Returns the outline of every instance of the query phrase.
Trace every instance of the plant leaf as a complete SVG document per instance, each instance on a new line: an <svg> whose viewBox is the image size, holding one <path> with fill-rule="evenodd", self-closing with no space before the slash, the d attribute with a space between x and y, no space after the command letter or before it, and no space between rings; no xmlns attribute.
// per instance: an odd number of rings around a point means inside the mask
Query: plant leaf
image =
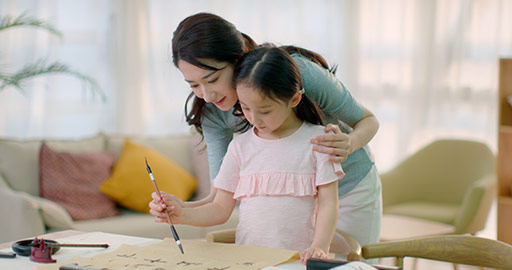
<svg viewBox="0 0 512 270"><path fill-rule="evenodd" d="M46 59L41 59L36 62L32 64L25 65L22 69L15 73L10 75L6 74L1 74L0 77L1 83L0 87L0 91L9 86L12 86L18 88L18 90L22 90L21 84L25 81L34 77L37 76L49 74L59 74L69 75L77 78L88 84L92 92L97 94L101 97L102 101L106 101L106 97L103 91L100 87L98 83L92 78L70 69L67 65L59 62L54 62L48 65Z"/></svg>
<svg viewBox="0 0 512 270"><path fill-rule="evenodd" d="M15 27L20 27L25 26L41 28L47 30L47 31L60 37L62 37L62 33L58 30L46 22L27 15L26 16L26 11L20 15L18 17L14 18L8 15L0 17L0 31Z"/></svg>

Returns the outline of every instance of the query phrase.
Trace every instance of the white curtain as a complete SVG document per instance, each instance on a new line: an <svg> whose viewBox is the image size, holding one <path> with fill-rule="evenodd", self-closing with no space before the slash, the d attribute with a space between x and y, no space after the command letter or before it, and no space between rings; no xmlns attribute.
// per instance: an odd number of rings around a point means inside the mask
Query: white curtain
<svg viewBox="0 0 512 270"><path fill-rule="evenodd" d="M377 115L381 123L381 128L377 136L371 143L381 170L389 168L403 158L434 139L450 137L473 139L483 141L496 151L497 129L497 97L498 63L499 57L512 56L512 1L486 0L443 1L411 0L374 1L361 1L354 13L358 15L353 25L357 30L353 47L357 48L354 58L355 68L354 73L342 75L352 88L358 89L357 97Z"/></svg>
<svg viewBox="0 0 512 270"><path fill-rule="evenodd" d="M0 137L29 138L80 138L101 132L136 135L162 135L188 132L189 128L184 121L184 101L190 90L181 75L171 63L169 41L178 23L187 16L202 11L215 13L234 23L239 30L251 36L257 43L293 44L313 50L323 55L329 63L338 65L338 76L358 100L375 113L381 124L379 132L371 143L379 169L386 170L403 158L435 138L444 137L470 138L483 141L496 149L497 111L497 65L499 57L512 55L512 1L508 0L301 0L201 0L197 1L159 0L73 0L0 0L0 14L15 16L27 11L29 15L46 20L63 32L62 40L39 29L13 29L0 32L0 73L13 72L24 64L42 57L67 63L74 69L93 77L99 82L107 96L107 102L102 102L84 89L80 81L67 76L44 76L26 83L24 95L12 88L0 90Z"/></svg>

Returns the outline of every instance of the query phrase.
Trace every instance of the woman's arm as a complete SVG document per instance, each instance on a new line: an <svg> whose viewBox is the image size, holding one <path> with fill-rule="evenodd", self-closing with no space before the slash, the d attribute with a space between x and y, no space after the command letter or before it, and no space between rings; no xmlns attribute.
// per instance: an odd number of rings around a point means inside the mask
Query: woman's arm
<svg viewBox="0 0 512 270"><path fill-rule="evenodd" d="M358 102L338 79L332 73L303 56L297 55L292 56L298 65L304 82L305 91L305 95L314 100L326 115L326 120L330 122L325 128L325 132L332 132L335 134L327 134L323 136L319 136L310 142L318 145L313 150L331 155L330 162L343 162L347 160L347 156L353 152L365 146L374 136L379 128L379 124L373 113ZM344 130L343 133L337 124L338 120L352 127L353 131Z"/></svg>
<svg viewBox="0 0 512 270"><path fill-rule="evenodd" d="M310 247L302 252L301 253L301 258L304 263L310 258L326 258L329 252L329 247L335 232L338 215L338 197L337 180L328 184L319 186L318 189L318 204L315 228L315 235L312 243Z"/></svg>
<svg viewBox="0 0 512 270"><path fill-rule="evenodd" d="M325 132L331 132L334 134L329 134L318 136L314 139L310 141L317 145L313 147L313 150L330 155L329 161L334 162L338 162L340 163L346 161L349 155L353 152L367 145L375 135L379 127L379 123L375 116L366 108L364 107L363 117L358 121L351 125L353 127L353 131L348 134L341 132L339 126L332 124L328 124L325 128Z"/></svg>
<svg viewBox="0 0 512 270"><path fill-rule="evenodd" d="M166 204L162 204L161 207L168 210L166 211L173 216L171 216L173 223L190 225L204 227L222 224L228 220L235 206L236 201L233 197L233 193L219 188L213 200L214 201L195 207L186 207L181 203L175 200L166 200ZM150 213L154 215L157 222L167 222L164 211L160 212ZM153 193L154 200L159 196L155 193ZM165 198L168 194L161 194Z"/></svg>

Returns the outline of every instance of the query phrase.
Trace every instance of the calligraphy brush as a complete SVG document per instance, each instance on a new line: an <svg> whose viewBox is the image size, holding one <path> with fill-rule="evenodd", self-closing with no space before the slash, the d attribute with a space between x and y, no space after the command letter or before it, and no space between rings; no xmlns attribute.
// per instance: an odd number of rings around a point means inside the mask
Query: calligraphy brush
<svg viewBox="0 0 512 270"><path fill-rule="evenodd" d="M165 211L168 222L174 239L180 250L183 255L184 253L180 239L176 231L169 214L167 211ZM163 199L158 188L154 177L150 167L147 161L147 158L145 158L146 168L148 172L150 178L152 182L158 196L162 199Z"/></svg>
<svg viewBox="0 0 512 270"><path fill-rule="evenodd" d="M48 244L53 247L92 247L100 247L107 248L110 246L107 244L69 244L53 243ZM39 246L39 244L31 243L27 245L30 246L35 246L33 247Z"/></svg>

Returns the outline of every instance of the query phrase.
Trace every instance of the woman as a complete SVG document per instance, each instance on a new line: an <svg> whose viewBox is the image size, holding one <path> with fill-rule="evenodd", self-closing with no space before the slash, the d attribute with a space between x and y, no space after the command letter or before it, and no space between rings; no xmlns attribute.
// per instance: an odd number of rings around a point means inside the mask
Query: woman
<svg viewBox="0 0 512 270"><path fill-rule="evenodd" d="M319 136L312 140L313 150L330 155L329 162L341 162L346 175L338 182L339 198L339 214L337 227L353 236L361 245L377 242L380 234L381 206L380 180L369 149L367 145L376 133L379 125L373 114L355 100L341 82L337 80L322 57L313 52L299 48L290 46L283 48L288 52L299 67L305 90L305 95L316 102L324 113L324 122L329 123L325 128L326 135ZM234 68L241 56L257 46L250 37L240 32L229 22L218 16L207 13L198 13L183 20L174 33L172 41L172 60L193 90L187 100L187 105L192 98L192 107L190 111L185 107L188 123L195 126L196 130L203 135L207 148L211 179L215 179L234 133L247 131L249 127L242 117L237 95L233 85L233 74ZM162 212L165 207L157 196L150 204L150 213L154 215L157 222L166 222ZM211 194L199 201L182 203L185 207L203 205L213 200L216 191L212 184ZM166 200L175 199L172 195L164 194Z"/></svg>

